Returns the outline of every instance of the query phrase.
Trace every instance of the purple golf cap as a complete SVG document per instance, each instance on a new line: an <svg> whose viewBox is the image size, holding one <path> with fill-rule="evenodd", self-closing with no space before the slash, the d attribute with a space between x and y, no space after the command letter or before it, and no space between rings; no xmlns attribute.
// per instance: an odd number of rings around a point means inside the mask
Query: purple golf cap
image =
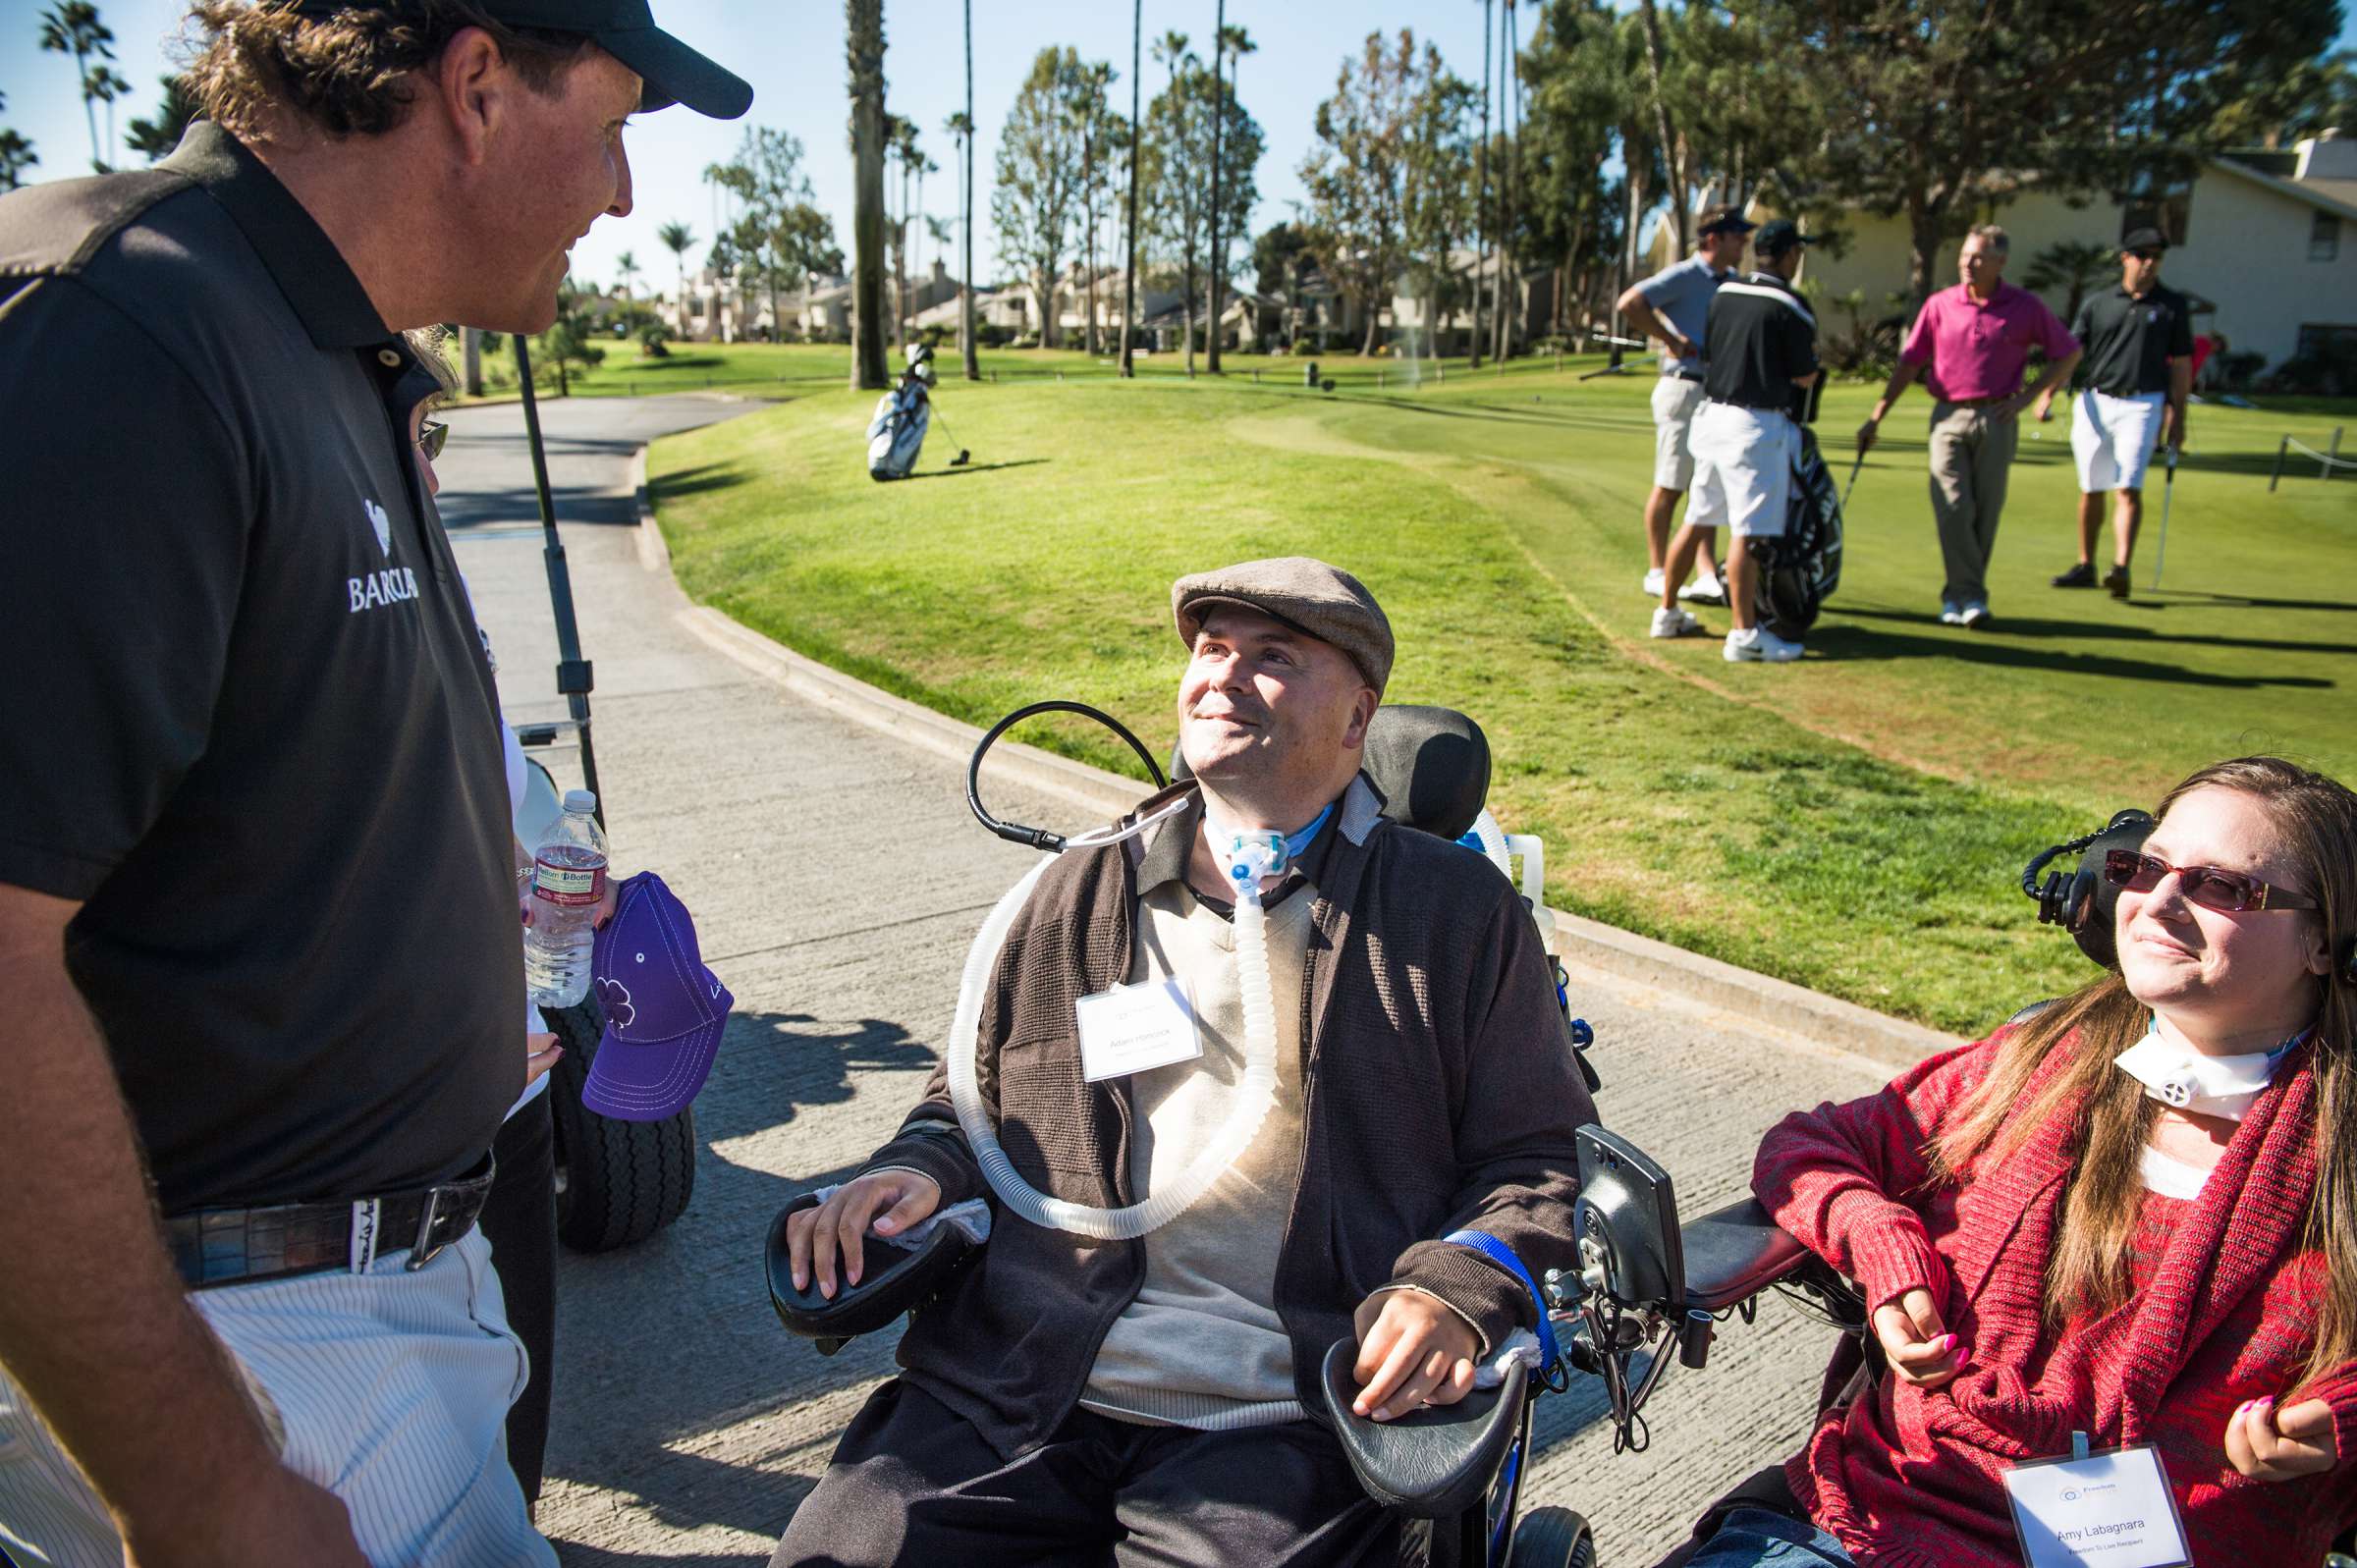
<svg viewBox="0 0 2357 1568"><path fill-rule="evenodd" d="M592 978L608 1021L582 1092L582 1105L599 1113L621 1120L649 1121L667 1118L692 1102L708 1076L734 998L702 962L696 935L687 911L658 876L647 871L619 883L616 915L594 936Z"/></svg>

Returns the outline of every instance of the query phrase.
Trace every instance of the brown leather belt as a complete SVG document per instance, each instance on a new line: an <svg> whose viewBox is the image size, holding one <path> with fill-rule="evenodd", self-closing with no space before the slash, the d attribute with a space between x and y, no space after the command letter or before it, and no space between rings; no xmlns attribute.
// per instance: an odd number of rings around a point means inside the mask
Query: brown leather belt
<svg viewBox="0 0 2357 1568"><path fill-rule="evenodd" d="M190 1289L202 1289L332 1270L361 1272L375 1258L408 1249L408 1270L419 1269L473 1228L493 1180L494 1166L489 1155L464 1177L433 1187L357 1201L198 1211L166 1218L163 1225L176 1268Z"/></svg>

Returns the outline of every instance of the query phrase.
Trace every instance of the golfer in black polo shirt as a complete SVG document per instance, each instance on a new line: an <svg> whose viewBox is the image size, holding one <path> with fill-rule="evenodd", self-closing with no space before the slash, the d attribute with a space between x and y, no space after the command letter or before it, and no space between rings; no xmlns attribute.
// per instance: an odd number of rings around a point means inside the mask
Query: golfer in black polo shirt
<svg viewBox="0 0 2357 1568"><path fill-rule="evenodd" d="M1654 636L1688 635L1704 629L1673 597L1703 533L1726 522L1732 535L1726 557L1731 628L1722 650L1727 662L1786 662L1799 657L1802 647L1754 622L1761 568L1747 550L1748 540L1781 537L1785 524L1798 435L1789 411L1818 377L1814 316L1790 287L1806 242L1790 219L1776 219L1758 229L1752 247L1762 270L1725 282L1711 300L1705 338L1705 405L1695 419L1691 443L1697 470L1685 524L1673 542L1662 599L1651 629Z"/></svg>
<svg viewBox="0 0 2357 1568"><path fill-rule="evenodd" d="M2080 483L2078 562L2053 579L2056 587L2093 587L2097 581L2093 563L2107 490L2114 493L2115 563L2101 580L2115 599L2128 597L2133 550L2141 519L2143 476L2158 433L2172 453L2182 448L2192 377L2193 335L2189 300L2158 281L2166 239L2155 228L2131 231L2121 243L2122 283L2084 300L2071 331L2085 347L2081 389L2073 403L2071 442ZM2036 415L2042 422L2050 417L2051 393L2037 404Z"/></svg>
<svg viewBox="0 0 2357 1568"><path fill-rule="evenodd" d="M527 1372L474 1221L493 1132L521 1086L520 941L492 677L410 446L409 413L435 384L396 333L435 321L531 333L550 324L569 247L601 214L630 209L625 119L675 100L725 117L747 108L749 88L654 27L643 0L301 0L299 4L201 7L192 81L208 116L157 169L30 188L0 198L0 1543L19 1560L78 1568L141 1563L259 1568L551 1564L501 1450L501 1420Z"/></svg>

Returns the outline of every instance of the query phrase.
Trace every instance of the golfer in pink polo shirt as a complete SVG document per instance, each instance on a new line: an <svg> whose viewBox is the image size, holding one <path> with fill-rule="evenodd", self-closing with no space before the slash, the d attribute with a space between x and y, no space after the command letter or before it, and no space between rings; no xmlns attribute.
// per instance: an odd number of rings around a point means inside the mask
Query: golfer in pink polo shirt
<svg viewBox="0 0 2357 1568"><path fill-rule="evenodd" d="M1945 563L1941 621L1977 629L1990 625L1986 577L2017 442L2019 412L2069 377L2082 348L2037 295L2002 281L2009 241L2001 228L1991 225L1972 229L1958 254L1959 285L1933 295L1916 317L1894 372L1857 438L1861 454L1874 445L1882 419L1919 375L1935 401L1930 427L1930 493ZM2047 361L2037 384L2024 388L2023 377L2032 348L2042 349Z"/></svg>

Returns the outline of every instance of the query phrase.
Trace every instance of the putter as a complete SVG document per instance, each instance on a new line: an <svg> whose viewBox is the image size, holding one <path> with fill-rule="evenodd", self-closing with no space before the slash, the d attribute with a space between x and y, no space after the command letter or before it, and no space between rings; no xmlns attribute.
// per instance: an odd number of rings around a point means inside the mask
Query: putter
<svg viewBox="0 0 2357 1568"><path fill-rule="evenodd" d="M1857 455L1850 476L1844 486L1840 499L1840 512L1846 520L1849 499L1862 468L1865 453L1862 449Z"/></svg>
<svg viewBox="0 0 2357 1568"><path fill-rule="evenodd" d="M2155 573L2152 584L2153 589L2159 590L2165 562L2170 504L2173 499L2173 482L2177 464L2178 449L2172 446L2166 449L2166 473L2163 514L2155 560Z"/></svg>
<svg viewBox="0 0 2357 1568"><path fill-rule="evenodd" d="M970 460L970 453L960 445L960 450L947 466L958 467L967 464ZM939 413L938 405L933 405L933 422L939 424L945 434L955 441L955 436Z"/></svg>

